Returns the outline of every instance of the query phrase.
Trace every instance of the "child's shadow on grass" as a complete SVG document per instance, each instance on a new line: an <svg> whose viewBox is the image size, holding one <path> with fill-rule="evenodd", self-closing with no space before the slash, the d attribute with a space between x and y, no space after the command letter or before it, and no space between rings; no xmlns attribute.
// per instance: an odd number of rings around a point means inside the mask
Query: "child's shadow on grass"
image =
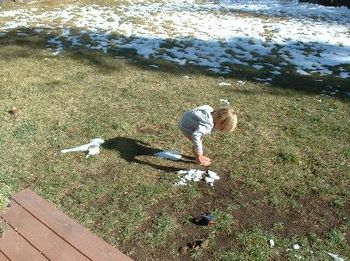
<svg viewBox="0 0 350 261"><path fill-rule="evenodd" d="M168 166L164 166L145 161L140 160L136 157L143 156L154 156L154 154L163 151L163 150L150 147L148 146L150 145L141 141L125 137L117 137L107 140L102 146L103 148L111 150L115 150L119 152L121 157L125 160L129 162L134 162L150 166L156 169L161 170L167 172L173 172L181 170L181 168L179 168ZM181 159L176 162L193 163L194 158L188 156L182 155L186 160Z"/></svg>

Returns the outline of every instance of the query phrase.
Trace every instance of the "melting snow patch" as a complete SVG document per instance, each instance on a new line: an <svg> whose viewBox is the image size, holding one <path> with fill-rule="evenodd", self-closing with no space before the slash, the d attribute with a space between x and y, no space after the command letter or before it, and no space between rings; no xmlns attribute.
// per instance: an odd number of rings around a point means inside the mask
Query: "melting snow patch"
<svg viewBox="0 0 350 261"><path fill-rule="evenodd" d="M194 0L171 0L167 1L133 1L129 4L110 7L95 5L71 5L47 11L31 8L6 11L0 12L0 31L24 28L45 28L48 37L53 30L57 33L57 39L63 40L65 48L79 45L106 53L110 50L132 49L139 55L147 59L152 57L178 63L182 65L187 63L202 67L217 73L226 74L231 72L233 66L253 66L257 69L268 69L282 72L282 68L291 65L299 72L317 73L322 75L331 74L337 71L337 65L350 64L350 47L348 25L350 21L350 10L344 7L328 7L312 4L300 4L296 1L268 0L221 0L210 3ZM349 72L341 72L338 77L349 78ZM80 32L85 32L91 39L84 40ZM272 57L274 62L264 62L264 57ZM56 54L60 53L64 45L58 45ZM163 46L169 39L170 45ZM255 13L267 14L261 16Z"/></svg>
<svg viewBox="0 0 350 261"><path fill-rule="evenodd" d="M159 68L159 66L152 64L148 66L154 68Z"/></svg>
<svg viewBox="0 0 350 261"><path fill-rule="evenodd" d="M299 244L295 244L291 247L295 250L299 250L300 249L300 245Z"/></svg>
<svg viewBox="0 0 350 261"><path fill-rule="evenodd" d="M303 70L299 68L298 68L296 72L301 75L308 76L306 75L310 75L310 74Z"/></svg>
<svg viewBox="0 0 350 261"><path fill-rule="evenodd" d="M207 184L213 187L215 180L219 180L220 178L215 172L208 170L207 172L202 170L195 169L191 169L189 170L181 170L177 172L177 173L180 178L180 181L175 185L187 185L192 181L196 182L200 181L204 179Z"/></svg>
<svg viewBox="0 0 350 261"><path fill-rule="evenodd" d="M221 105L228 106L230 105L230 102L226 99L220 99L220 101Z"/></svg>
<svg viewBox="0 0 350 261"><path fill-rule="evenodd" d="M335 254L330 253L328 252L327 254L332 257L335 261L344 261L344 259L339 256Z"/></svg>
<svg viewBox="0 0 350 261"><path fill-rule="evenodd" d="M176 161L181 159L182 157L178 152L174 151L160 151L162 152L155 153L154 156L161 158L172 160Z"/></svg>
<svg viewBox="0 0 350 261"><path fill-rule="evenodd" d="M17 32L16 35L21 36L28 36L28 34L23 32Z"/></svg>
<svg viewBox="0 0 350 261"><path fill-rule="evenodd" d="M262 82L270 81L273 79L271 78L265 78L267 79L259 78L255 77L254 79L258 81L264 81Z"/></svg>
<svg viewBox="0 0 350 261"><path fill-rule="evenodd" d="M100 138L90 139L90 143L79 146L73 148L61 150L61 153L76 152L88 152L86 158L90 157L90 156L98 154L100 151L100 145L104 143L104 140Z"/></svg>
<svg viewBox="0 0 350 261"><path fill-rule="evenodd" d="M242 85L243 85L247 82L239 80L236 82Z"/></svg>
<svg viewBox="0 0 350 261"><path fill-rule="evenodd" d="M57 38L52 38L48 40L47 45L50 46L52 45L55 46L54 51L52 54L55 55L57 55L61 53L63 49L63 45L62 41Z"/></svg>
<svg viewBox="0 0 350 261"><path fill-rule="evenodd" d="M231 83L224 82L220 82L219 85L220 86L231 86Z"/></svg>
<svg viewBox="0 0 350 261"><path fill-rule="evenodd" d="M258 70L262 69L263 68L265 67L261 65L253 65L252 67Z"/></svg>
<svg viewBox="0 0 350 261"><path fill-rule="evenodd" d="M347 72L341 72L339 75L339 77L345 79L350 77L350 74Z"/></svg>

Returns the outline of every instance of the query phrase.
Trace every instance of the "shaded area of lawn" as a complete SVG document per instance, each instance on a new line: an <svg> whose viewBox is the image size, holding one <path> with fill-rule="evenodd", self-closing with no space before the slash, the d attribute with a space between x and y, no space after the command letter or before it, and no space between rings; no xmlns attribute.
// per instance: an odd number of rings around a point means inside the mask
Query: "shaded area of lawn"
<svg viewBox="0 0 350 261"><path fill-rule="evenodd" d="M156 157L153 155L157 153L164 151L161 149L151 148L149 143L145 143L141 141L130 138L124 137L113 138L108 140L104 143L102 147L110 150L114 150L118 152L121 158L129 162L139 163L140 164L150 166L156 169L167 172L175 172L182 169L178 168L165 166L155 164L150 161L143 161L137 158L139 157L146 156ZM191 158L193 161L193 157L189 157L184 155L182 155L186 160L179 160L179 162L189 163Z"/></svg>

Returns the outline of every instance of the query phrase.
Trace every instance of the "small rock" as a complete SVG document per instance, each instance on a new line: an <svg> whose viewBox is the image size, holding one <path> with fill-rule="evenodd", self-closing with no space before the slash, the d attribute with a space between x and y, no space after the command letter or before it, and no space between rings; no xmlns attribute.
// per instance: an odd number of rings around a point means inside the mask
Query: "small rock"
<svg viewBox="0 0 350 261"><path fill-rule="evenodd" d="M187 252L189 248L186 246L184 247L180 247L179 250L180 254L184 254L187 253Z"/></svg>
<svg viewBox="0 0 350 261"><path fill-rule="evenodd" d="M204 226L209 226L213 224L214 224L215 219L212 215L208 214L203 214L197 217L192 219L192 222L197 225Z"/></svg>
<svg viewBox="0 0 350 261"><path fill-rule="evenodd" d="M12 106L12 109L8 111L9 113L15 117L17 117L18 113L19 110L14 106L13 108Z"/></svg>
<svg viewBox="0 0 350 261"><path fill-rule="evenodd" d="M206 239L202 241L201 246L204 250L205 249L208 248L209 244L209 241L210 240Z"/></svg>
<svg viewBox="0 0 350 261"><path fill-rule="evenodd" d="M193 248L193 249L198 251L200 249L200 245L196 243Z"/></svg>

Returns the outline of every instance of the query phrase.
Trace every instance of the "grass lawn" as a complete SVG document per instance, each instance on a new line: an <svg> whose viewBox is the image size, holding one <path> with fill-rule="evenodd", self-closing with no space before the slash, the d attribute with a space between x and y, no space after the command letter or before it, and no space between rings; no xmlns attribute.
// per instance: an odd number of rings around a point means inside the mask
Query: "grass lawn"
<svg viewBox="0 0 350 261"><path fill-rule="evenodd" d="M328 252L350 258L350 123L349 80L324 76L322 82L317 80L322 76L302 76L286 71L269 85L252 80L259 72L238 67L223 79L232 86L219 86L220 76L195 66L181 66L153 58L146 60L129 50L106 54L81 48L65 48L61 55L53 56L46 46L47 35L26 28L28 35L24 37L12 32L0 38L0 193L2 203L10 194L29 187L105 240L136 260L287 260L306 259L329 260ZM220 99L228 99L238 114L238 129L232 134L214 133L204 139L205 152L213 161L211 169L222 177L212 188L200 183L182 187L173 186L178 180L176 170L196 167L193 162L173 162L152 157L149 153L154 149L179 151L185 155L191 156L191 146L177 128L177 122L184 110L204 104L220 107ZM89 142L95 136L107 140L107 144L97 156L86 159L79 153L61 154L60 150ZM198 228L188 220L202 212L211 212L216 218L215 226ZM207 240L207 246L182 254L177 249L196 240ZM319 95L331 85L340 87L340 94L332 97ZM300 250L291 250L293 244L300 244ZM269 243L270 238L276 242L273 248ZM17 110L14 114L8 113L14 106ZM46 2L39 7L51 8ZM149 67L156 63L160 68ZM16 8L10 4L7 9Z"/></svg>

